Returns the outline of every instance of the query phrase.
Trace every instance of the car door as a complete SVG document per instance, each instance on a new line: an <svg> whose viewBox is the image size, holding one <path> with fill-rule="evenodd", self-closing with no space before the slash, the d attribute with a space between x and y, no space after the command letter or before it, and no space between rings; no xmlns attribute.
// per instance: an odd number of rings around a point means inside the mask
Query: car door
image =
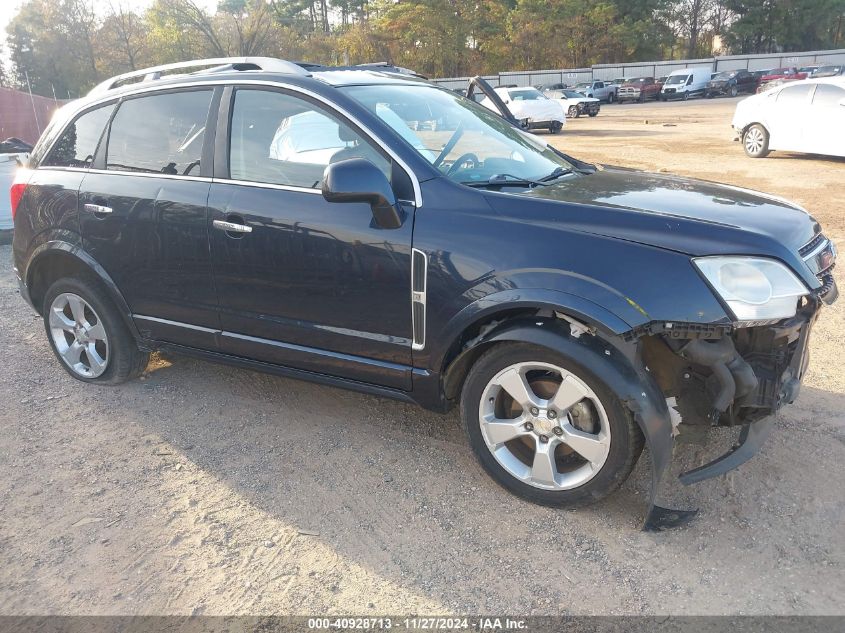
<svg viewBox="0 0 845 633"><path fill-rule="evenodd" d="M804 135L805 151L815 153L838 156L845 156L845 89L836 85L821 83L816 85L811 104L809 116L805 118L804 123L806 130Z"/></svg>
<svg viewBox="0 0 845 633"><path fill-rule="evenodd" d="M770 134L769 149L792 151L803 151L804 144L803 133L805 128L802 121L808 114L810 90L813 86L803 83L783 87L776 96L774 102L767 107L767 120L763 122Z"/></svg>
<svg viewBox="0 0 845 633"><path fill-rule="evenodd" d="M214 93L211 87L140 94L122 99L113 115L93 168L86 175L80 187L80 225L85 248L102 265L124 295L140 331L153 339L206 348L215 347L214 331L218 328L216 293L213 289L207 231L206 208L210 183L212 147L204 145L213 141L206 133Z"/></svg>
<svg viewBox="0 0 845 633"><path fill-rule="evenodd" d="M400 228L384 229L375 222L371 207L365 203L331 203L324 199L320 189L324 170L330 163L355 157L370 160L389 176L398 197L414 199L409 178L360 128L323 103L289 90L247 86L226 89L218 127L214 182L209 197L209 228L211 252L220 309L222 350L230 354L294 368L407 390L411 387L411 249L413 205L406 205Z"/></svg>

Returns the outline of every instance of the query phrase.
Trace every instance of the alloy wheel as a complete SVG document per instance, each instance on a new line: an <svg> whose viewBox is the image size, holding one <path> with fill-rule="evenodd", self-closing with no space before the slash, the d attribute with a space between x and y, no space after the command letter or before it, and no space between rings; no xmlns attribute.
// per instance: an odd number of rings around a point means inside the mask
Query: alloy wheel
<svg viewBox="0 0 845 633"><path fill-rule="evenodd" d="M763 150L765 140L762 131L756 127L752 127L746 132L744 141L746 150L749 154L756 154Z"/></svg>
<svg viewBox="0 0 845 633"><path fill-rule="evenodd" d="M63 293L56 296L50 307L49 316L49 326L52 339L59 356L74 373L84 378L95 378L103 374L109 363L109 343L105 328L99 316L89 303L75 293Z"/></svg>
<svg viewBox="0 0 845 633"><path fill-rule="evenodd" d="M479 422L483 438L493 457L510 475L534 487L547 490L569 490L583 485L598 474L608 457L611 439L608 418L604 407L594 391L581 379L565 369L548 363L531 362L512 364L496 374L485 387L479 406Z"/></svg>

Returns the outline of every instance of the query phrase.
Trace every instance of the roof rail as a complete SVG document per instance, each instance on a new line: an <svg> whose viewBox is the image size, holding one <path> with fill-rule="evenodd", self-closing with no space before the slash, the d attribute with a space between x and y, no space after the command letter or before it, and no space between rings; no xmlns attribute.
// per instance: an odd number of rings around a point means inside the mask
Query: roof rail
<svg viewBox="0 0 845 633"><path fill-rule="evenodd" d="M284 60L267 57L231 57L227 58L215 58L196 60L166 64L124 73L106 80L94 87L88 94L93 95L107 92L115 88L120 84L134 78L143 77L142 81L153 81L161 78L163 73L168 71L193 68L205 68L207 72L223 70L260 70L285 74L291 74L303 76L310 76L310 72L297 64Z"/></svg>

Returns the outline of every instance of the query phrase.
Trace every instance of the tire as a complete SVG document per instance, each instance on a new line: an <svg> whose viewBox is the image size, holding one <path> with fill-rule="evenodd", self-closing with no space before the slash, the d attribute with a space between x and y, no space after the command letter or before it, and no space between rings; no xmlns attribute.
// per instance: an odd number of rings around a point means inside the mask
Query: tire
<svg viewBox="0 0 845 633"><path fill-rule="evenodd" d="M500 343L484 353L471 368L461 395L461 416L471 447L482 467L503 487L518 496L541 505L574 507L598 501L618 489L630 474L643 448L643 435L630 413L604 383L581 366L573 359L548 349L524 343ZM525 377L534 397L552 399L537 401L548 409L537 409L537 417L519 405L499 383L526 385L521 376ZM567 376L567 392L562 395L571 402L583 393L584 398L566 408L566 418L547 413L554 409L553 398L563 376ZM528 428L519 416L523 413L533 421ZM592 457L586 458L570 446L575 446ZM512 431L518 436L504 440Z"/></svg>
<svg viewBox="0 0 845 633"><path fill-rule="evenodd" d="M557 134L561 131L562 127L563 127L561 123L557 121L555 121L549 124L549 133L552 134Z"/></svg>
<svg viewBox="0 0 845 633"><path fill-rule="evenodd" d="M608 104L612 104L615 100L615 94L612 92L611 91L608 95L607 102Z"/></svg>
<svg viewBox="0 0 845 633"><path fill-rule="evenodd" d="M124 382L141 374L148 364L149 354L140 350L135 339L106 291L99 282L90 277L59 279L51 285L45 294L42 311L48 341L61 366L73 377L84 382L112 385Z"/></svg>
<svg viewBox="0 0 845 633"><path fill-rule="evenodd" d="M759 124L753 124L746 129L742 137L743 147L747 156L754 158L764 158L770 153L769 146L769 134L765 127Z"/></svg>
<svg viewBox="0 0 845 633"><path fill-rule="evenodd" d="M580 115L580 111L578 107L574 105L568 108L567 116L570 118L578 118Z"/></svg>
<svg viewBox="0 0 845 633"><path fill-rule="evenodd" d="M641 92L638 98L638 103L644 103L646 99L645 98L645 94Z"/></svg>
<svg viewBox="0 0 845 633"><path fill-rule="evenodd" d="M592 111L588 113L589 117L595 117L598 115L598 111Z"/></svg>
<svg viewBox="0 0 845 633"><path fill-rule="evenodd" d="M688 100L690 95L689 91L685 91L682 98L684 102Z"/></svg>
<svg viewBox="0 0 845 633"><path fill-rule="evenodd" d="M737 86L733 85L735 86L731 86L730 91L729 90L730 97L734 97L738 96L738 91L739 93Z"/></svg>

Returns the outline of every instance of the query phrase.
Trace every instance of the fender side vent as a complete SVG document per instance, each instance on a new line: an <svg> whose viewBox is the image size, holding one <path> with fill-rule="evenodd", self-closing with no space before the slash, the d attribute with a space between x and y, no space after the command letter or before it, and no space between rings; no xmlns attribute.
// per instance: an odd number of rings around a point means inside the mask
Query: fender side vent
<svg viewBox="0 0 845 633"><path fill-rule="evenodd" d="M427 255L418 249L412 249L412 290L411 294L412 308L413 350L422 350L425 345L427 269Z"/></svg>

